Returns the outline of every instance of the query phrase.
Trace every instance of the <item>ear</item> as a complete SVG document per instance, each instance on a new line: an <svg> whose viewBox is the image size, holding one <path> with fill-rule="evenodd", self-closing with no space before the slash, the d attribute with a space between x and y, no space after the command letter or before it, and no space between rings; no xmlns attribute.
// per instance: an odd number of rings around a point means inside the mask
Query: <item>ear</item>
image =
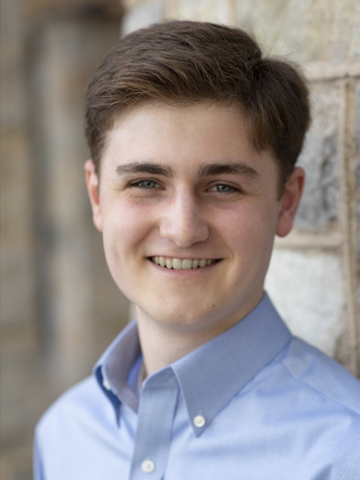
<svg viewBox="0 0 360 480"><path fill-rule="evenodd" d="M305 171L300 167L295 167L295 168L287 181L285 185L284 191L280 200L280 208L277 225L276 233L280 238L285 236L292 230L293 223L301 198L305 181Z"/></svg>
<svg viewBox="0 0 360 480"><path fill-rule="evenodd" d="M87 160L84 165L85 173L85 177L87 189L91 205L93 216L93 222L97 229L101 232L103 227L102 222L102 218L100 201L99 188L99 183L98 176L95 170L95 166L93 160Z"/></svg>

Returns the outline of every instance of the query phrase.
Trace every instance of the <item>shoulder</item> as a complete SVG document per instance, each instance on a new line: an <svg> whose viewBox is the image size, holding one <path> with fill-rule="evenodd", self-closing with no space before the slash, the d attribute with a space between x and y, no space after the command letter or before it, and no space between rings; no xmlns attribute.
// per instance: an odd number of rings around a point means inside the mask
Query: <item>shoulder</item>
<svg viewBox="0 0 360 480"><path fill-rule="evenodd" d="M289 457L302 458L302 466L299 471L315 465L324 469L322 478L354 479L358 477L360 466L360 455L358 446L360 442L360 381L333 359L298 338L292 338L280 355L262 372L257 384L257 397L266 398L266 402L261 402L260 416L267 429L271 429L278 438L284 435L284 444L289 445ZM332 477L324 475L328 471L332 473Z"/></svg>
<svg viewBox="0 0 360 480"><path fill-rule="evenodd" d="M290 343L285 355L282 357L282 363L289 373L294 381L298 383L299 387L311 391L314 396L321 396L325 399L341 408L347 409L360 418L360 381L341 365L331 358L314 347L299 339L294 337Z"/></svg>
<svg viewBox="0 0 360 480"><path fill-rule="evenodd" d="M119 438L115 412L113 406L99 386L94 377L90 377L67 391L54 402L41 418L36 428L34 443L34 471L36 480L49 479L76 479L88 477L95 478L101 478L102 464L106 464L108 469L118 469L118 456L113 453L118 451L112 445L118 445Z"/></svg>
<svg viewBox="0 0 360 480"><path fill-rule="evenodd" d="M95 378L91 376L71 388L61 395L48 409L43 415L37 425L36 430L37 437L41 440L42 438L47 440L58 435L60 431L64 433L71 424L73 430L74 424L85 424L91 420L92 422L97 421L101 422L115 414L111 406L99 387Z"/></svg>

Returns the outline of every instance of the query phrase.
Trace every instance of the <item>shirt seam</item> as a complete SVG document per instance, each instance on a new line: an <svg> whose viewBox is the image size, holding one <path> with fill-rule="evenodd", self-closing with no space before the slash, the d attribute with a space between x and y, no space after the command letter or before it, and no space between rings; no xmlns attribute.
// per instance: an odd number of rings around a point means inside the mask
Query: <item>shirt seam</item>
<svg viewBox="0 0 360 480"><path fill-rule="evenodd" d="M346 409L350 411L360 417L360 413L357 411L335 399L331 398L330 396L319 389L310 384L303 380L295 376L295 375L290 369L284 362L284 360L281 361L283 362L281 362L285 369L286 369L293 379L306 386L314 390L334 403L341 406Z"/></svg>
<svg viewBox="0 0 360 480"><path fill-rule="evenodd" d="M294 375L286 364L282 361L283 366L288 372L294 380L314 390L334 403L341 406L346 409L360 417L360 414L351 408L347 406L332 398L320 390L316 388L312 385L298 378ZM355 464L356 460L359 458L360 454L357 454L353 459L350 466L342 475L341 480L360 480L360 475L358 479L352 479L347 475L352 474L352 469Z"/></svg>

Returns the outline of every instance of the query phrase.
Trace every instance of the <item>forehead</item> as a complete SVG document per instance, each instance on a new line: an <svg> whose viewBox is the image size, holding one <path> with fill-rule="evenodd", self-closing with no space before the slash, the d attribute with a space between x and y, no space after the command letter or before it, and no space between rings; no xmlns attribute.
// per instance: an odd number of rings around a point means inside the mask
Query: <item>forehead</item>
<svg viewBox="0 0 360 480"><path fill-rule="evenodd" d="M226 162L241 162L261 171L265 168L274 168L275 160L270 152L256 150L251 144L248 136L246 122L238 107L204 103L194 105L184 106L172 106L160 104L143 104L130 109L124 112L116 119L112 128L108 133L102 158L103 168L113 168L121 164L126 164L130 162L151 162L169 165L175 170L198 168L200 164Z"/></svg>

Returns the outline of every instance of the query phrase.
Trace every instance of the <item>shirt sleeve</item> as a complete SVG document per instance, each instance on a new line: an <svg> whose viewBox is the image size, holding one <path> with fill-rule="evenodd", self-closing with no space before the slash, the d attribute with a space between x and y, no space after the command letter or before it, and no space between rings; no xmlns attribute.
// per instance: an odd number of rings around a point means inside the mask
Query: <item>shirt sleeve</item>
<svg viewBox="0 0 360 480"><path fill-rule="evenodd" d="M360 451L359 453L341 478L341 480L360 480Z"/></svg>
<svg viewBox="0 0 360 480"><path fill-rule="evenodd" d="M43 472L42 458L41 455L40 447L37 435L35 432L33 451L33 468L34 480L45 480L45 476Z"/></svg>

